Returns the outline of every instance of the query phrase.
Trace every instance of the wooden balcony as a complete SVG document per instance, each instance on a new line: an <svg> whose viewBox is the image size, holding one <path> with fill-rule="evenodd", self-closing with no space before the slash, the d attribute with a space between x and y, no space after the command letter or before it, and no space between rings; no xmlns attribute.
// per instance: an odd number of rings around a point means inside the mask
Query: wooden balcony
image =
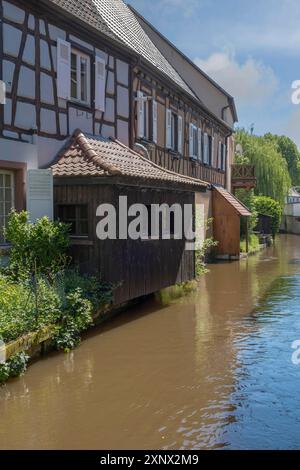
<svg viewBox="0 0 300 470"><path fill-rule="evenodd" d="M233 164L231 167L231 171L232 189L251 189L255 188L256 184L255 166L253 165Z"/></svg>
<svg viewBox="0 0 300 470"><path fill-rule="evenodd" d="M150 158L154 163L167 169L184 175L199 179L206 182L223 186L225 186L225 172L203 164L198 161L185 156L185 158L165 149L153 146L153 148L148 148Z"/></svg>

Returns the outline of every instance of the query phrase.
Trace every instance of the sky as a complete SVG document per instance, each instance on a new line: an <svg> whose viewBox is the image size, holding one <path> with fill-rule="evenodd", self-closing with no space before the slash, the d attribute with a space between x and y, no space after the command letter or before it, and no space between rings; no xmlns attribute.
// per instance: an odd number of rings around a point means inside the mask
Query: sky
<svg viewBox="0 0 300 470"><path fill-rule="evenodd" d="M239 126L248 129L254 124L254 133L259 135L270 132L291 137L300 149L300 104L292 104L292 83L300 78L300 0L143 0L128 0L128 2L202 69L234 96L239 118Z"/></svg>

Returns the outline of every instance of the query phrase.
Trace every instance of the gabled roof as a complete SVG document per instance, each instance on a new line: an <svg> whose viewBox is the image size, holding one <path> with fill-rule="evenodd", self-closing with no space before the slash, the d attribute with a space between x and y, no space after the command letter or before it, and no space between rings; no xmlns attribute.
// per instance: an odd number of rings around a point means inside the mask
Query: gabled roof
<svg viewBox="0 0 300 470"><path fill-rule="evenodd" d="M140 183L149 182L174 183L179 187L184 186L190 190L209 187L209 184L200 180L172 172L157 165L146 158L135 152L128 147L116 140L104 138L100 136L85 135L78 128L59 154L51 168L53 172L54 177L81 177L85 176L104 177L124 177L132 179Z"/></svg>
<svg viewBox="0 0 300 470"><path fill-rule="evenodd" d="M226 199L226 200L236 211L240 216L250 217L251 213L246 206L242 203L233 195L224 188L220 186L216 186L214 185L212 190L216 190L222 197Z"/></svg>
<svg viewBox="0 0 300 470"><path fill-rule="evenodd" d="M111 30L101 16L95 4L94 0L48 0L48 3L53 4L57 6L69 14L72 15L87 24L94 28L98 31L121 44L121 42L115 34Z"/></svg>
<svg viewBox="0 0 300 470"><path fill-rule="evenodd" d="M48 0L48 2L54 4L93 27L110 38L115 39L126 46L144 59L170 79L179 87L192 97L198 101L196 96L179 74L168 61L154 44L143 29L134 14L122 0Z"/></svg>

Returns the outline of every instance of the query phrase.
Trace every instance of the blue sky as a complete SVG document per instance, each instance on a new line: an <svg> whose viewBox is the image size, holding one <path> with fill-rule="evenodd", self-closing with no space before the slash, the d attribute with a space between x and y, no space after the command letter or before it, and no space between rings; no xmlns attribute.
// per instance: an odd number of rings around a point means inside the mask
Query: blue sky
<svg viewBox="0 0 300 470"><path fill-rule="evenodd" d="M179 48L235 97L239 118L239 125L249 129L253 122L255 126L255 133L260 134L270 131L275 133L288 135L295 140L300 148L300 105L293 105L291 99L291 85L294 80L300 80L300 0L142 0L127 1Z"/></svg>

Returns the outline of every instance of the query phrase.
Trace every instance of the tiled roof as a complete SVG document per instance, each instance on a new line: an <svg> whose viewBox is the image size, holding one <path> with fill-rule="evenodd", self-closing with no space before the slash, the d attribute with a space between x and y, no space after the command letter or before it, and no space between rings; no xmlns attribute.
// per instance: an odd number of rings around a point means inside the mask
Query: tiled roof
<svg viewBox="0 0 300 470"><path fill-rule="evenodd" d="M132 178L141 181L171 183L197 188L202 188L210 186L206 182L170 171L159 166L124 145L118 141L104 138L99 136L84 135L80 130L76 130L58 156L55 162L51 167L54 177L83 176L111 177L115 176Z"/></svg>
<svg viewBox="0 0 300 470"><path fill-rule="evenodd" d="M75 16L80 20L88 24L100 32L120 43L122 42L118 38L110 29L99 13L97 8L94 3L94 0L48 0L48 2L54 4L64 10L71 15Z"/></svg>
<svg viewBox="0 0 300 470"><path fill-rule="evenodd" d="M193 92L186 83L150 39L138 21L134 14L122 0L49 0L49 2L55 4L101 32L123 44L141 56L187 93L195 99L197 99Z"/></svg>
<svg viewBox="0 0 300 470"><path fill-rule="evenodd" d="M234 196L224 188L220 186L214 186L213 189L215 190L224 197L231 206L233 206L240 216L244 216L248 217L251 216L251 213L245 205L243 204Z"/></svg>

